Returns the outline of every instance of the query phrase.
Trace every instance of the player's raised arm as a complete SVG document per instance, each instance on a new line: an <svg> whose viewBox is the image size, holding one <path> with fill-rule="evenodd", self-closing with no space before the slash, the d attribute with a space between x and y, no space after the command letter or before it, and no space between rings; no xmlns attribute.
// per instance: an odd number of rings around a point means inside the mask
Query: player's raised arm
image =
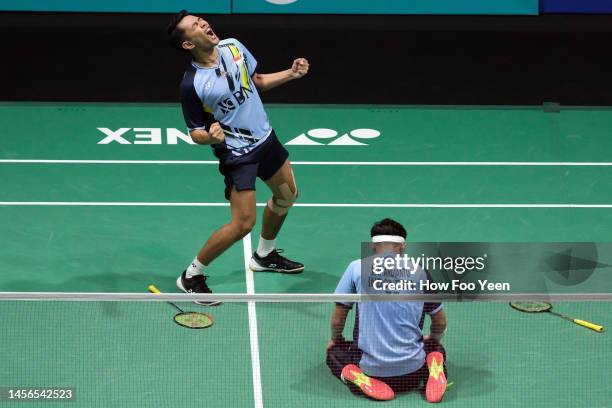
<svg viewBox="0 0 612 408"><path fill-rule="evenodd" d="M254 73L252 78L258 90L262 91L266 91L281 85L292 80L301 78L307 74L309 69L309 63L307 59L303 58L298 58L294 60L291 68L286 70L273 73L264 74Z"/></svg>

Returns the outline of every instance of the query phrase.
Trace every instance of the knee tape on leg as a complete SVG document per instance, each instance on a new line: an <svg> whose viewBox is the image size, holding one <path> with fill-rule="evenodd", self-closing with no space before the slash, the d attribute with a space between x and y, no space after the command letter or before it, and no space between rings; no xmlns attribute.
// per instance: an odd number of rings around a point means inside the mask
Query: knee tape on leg
<svg viewBox="0 0 612 408"><path fill-rule="evenodd" d="M282 197L272 197L268 202L268 206L272 212L280 216L287 214L287 213L296 200L298 195L297 191L293 192L289 187L288 184L285 183L281 185L280 184L279 189Z"/></svg>

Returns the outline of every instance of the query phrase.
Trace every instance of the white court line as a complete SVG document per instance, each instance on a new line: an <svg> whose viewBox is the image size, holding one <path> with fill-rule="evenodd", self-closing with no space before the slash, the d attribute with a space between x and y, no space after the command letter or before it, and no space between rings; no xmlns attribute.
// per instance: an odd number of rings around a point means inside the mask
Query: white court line
<svg viewBox="0 0 612 408"><path fill-rule="evenodd" d="M254 408L263 408L263 400L261 380L260 361L257 324L256 305L255 301L248 301L248 314L251 358L252 366L253 391L254 395ZM249 266L249 261L251 257L252 246L251 243L251 235L249 232L243 239L244 266L246 275L247 294L251 295L255 293L253 273Z"/></svg>
<svg viewBox="0 0 612 408"><path fill-rule="evenodd" d="M563 203L529 204L519 203L515 204L495 203L488 204L484 203L464 204L442 203L334 203L295 203L293 207L311 207L360 208L612 208L612 204L577 204ZM0 206L106 206L129 207L229 207L229 203L225 202L211 202L207 203L185 202L44 202L0 201ZM257 203L257 207L265 207L268 203Z"/></svg>
<svg viewBox="0 0 612 408"><path fill-rule="evenodd" d="M345 165L352 166L358 165L365 166L516 166L520 167L537 166L612 166L612 162L509 162L505 161L493 162L447 161L449 162L439 161L418 162L398 161L383 162L379 161L292 161L292 165L318 165L341 166ZM180 160L56 160L34 159L0 159L0 163L13 164L157 164L198 165L217 165L218 161L214 160L206 161Z"/></svg>
<svg viewBox="0 0 612 408"><path fill-rule="evenodd" d="M416 162L361 162L357 161L353 162L323 162L301 161L293 162L291 164L304 165L353 165L376 166L612 166L612 162L500 162Z"/></svg>

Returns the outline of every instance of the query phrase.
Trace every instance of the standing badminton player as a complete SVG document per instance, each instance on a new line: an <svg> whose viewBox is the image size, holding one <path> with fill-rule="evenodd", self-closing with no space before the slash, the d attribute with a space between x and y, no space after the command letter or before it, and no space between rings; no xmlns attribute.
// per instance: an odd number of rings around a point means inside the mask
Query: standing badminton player
<svg viewBox="0 0 612 408"><path fill-rule="evenodd" d="M257 91L265 91L306 75L309 68L309 62L303 58L295 59L290 69L274 73L262 74L256 72L257 60L241 42L232 38L220 40L207 21L183 10L173 18L168 28L169 42L173 47L191 54L192 58L180 85L180 98L184 117L191 137L197 144L210 145L219 161L219 169L225 180L225 198L230 201L231 220L210 236L193 261L177 280L177 287L186 293L212 293L206 282L205 271L212 261L252 230L256 219L256 206L255 183L258 176L271 190L272 196L264 210L262 228L259 244L250 261L250 268L255 271L270 271L286 273L301 273L305 265L283 257L276 248L275 240L290 208L296 200L298 193L287 151L278 140L270 124Z"/></svg>

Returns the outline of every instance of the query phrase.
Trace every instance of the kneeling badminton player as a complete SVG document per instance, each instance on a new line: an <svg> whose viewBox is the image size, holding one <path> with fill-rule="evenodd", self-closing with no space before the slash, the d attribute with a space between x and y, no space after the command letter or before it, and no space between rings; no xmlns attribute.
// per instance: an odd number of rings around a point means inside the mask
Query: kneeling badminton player
<svg viewBox="0 0 612 408"><path fill-rule="evenodd" d="M395 393L425 389L425 397L430 402L440 402L446 389L446 353L441 343L446 326L446 318L442 303L412 302L377 302L365 301L357 304L353 341L345 340L342 334L349 310L353 307L353 303L337 303L331 319L331 339L327 348L327 364L333 375L345 382L354 393L363 393L371 398L379 400L394 399ZM403 253L405 246L406 231L402 225L392 219L385 219L373 225L371 233L374 256L385 257ZM367 268L362 272L362 262L367 263L367 259L353 261L348 267L337 286L335 294L374 293L365 287L371 280ZM407 265L407 269L394 270L392 274L385 273L385 280L401 279L426 280L427 272L414 265ZM425 337L422 332L425 314L431 317L431 332ZM393 293L412 293L407 290Z"/></svg>
<svg viewBox="0 0 612 408"><path fill-rule="evenodd" d="M169 42L174 48L190 54L192 58L180 83L180 97L184 119L194 142L203 145L210 145L219 161L219 169L225 180L225 198L231 202L231 220L212 234L192 262L177 280L177 287L187 293L212 293L206 282L205 270L212 261L252 230L256 217L255 181L257 177L263 180L273 194L264 210L262 230L258 247L248 264L253 271L269 271L285 273L301 273L305 265L285 258L277 248L275 241L289 210L297 198L298 193L287 151L277 138L270 124L258 92L268 90L306 75L309 69L309 62L303 58L295 59L289 69L275 73L261 74L256 72L257 60L241 42L232 38L220 40L208 22L183 10L174 17L168 28Z"/></svg>

